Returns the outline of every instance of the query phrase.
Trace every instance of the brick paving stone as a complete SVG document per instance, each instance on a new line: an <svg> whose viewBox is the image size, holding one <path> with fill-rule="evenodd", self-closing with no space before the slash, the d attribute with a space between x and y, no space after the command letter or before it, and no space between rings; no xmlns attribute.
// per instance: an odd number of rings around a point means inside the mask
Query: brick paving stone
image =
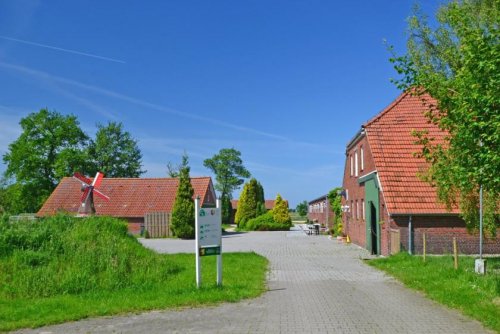
<svg viewBox="0 0 500 334"><path fill-rule="evenodd" d="M134 314L89 319L31 330L20 330L19 333L315 333L390 333L491 333L478 322L431 301L416 292L407 289L393 279L366 265L360 260L371 257L365 250L353 245L342 244L325 236L308 236L301 230L296 228L289 232L259 232L227 234L223 239L223 250L227 252L242 251L254 251L267 257L270 261L270 272L268 276L268 291L261 297L236 303L227 303L212 307L167 311L156 311ZM194 252L194 241L167 239L141 240L146 246L165 253Z"/></svg>

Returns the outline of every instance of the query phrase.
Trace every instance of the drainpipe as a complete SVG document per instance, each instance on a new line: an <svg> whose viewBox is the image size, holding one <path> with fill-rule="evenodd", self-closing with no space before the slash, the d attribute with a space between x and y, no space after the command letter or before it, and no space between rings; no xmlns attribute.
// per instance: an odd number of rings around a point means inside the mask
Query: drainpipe
<svg viewBox="0 0 500 334"><path fill-rule="evenodd" d="M408 254L411 255L412 255L413 252L412 251L413 240L412 239L412 215L409 216L408 231Z"/></svg>

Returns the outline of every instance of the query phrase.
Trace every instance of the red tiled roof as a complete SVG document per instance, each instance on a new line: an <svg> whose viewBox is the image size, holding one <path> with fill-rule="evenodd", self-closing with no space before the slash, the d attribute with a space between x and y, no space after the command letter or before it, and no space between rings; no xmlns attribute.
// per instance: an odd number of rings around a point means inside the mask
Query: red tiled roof
<svg viewBox="0 0 500 334"><path fill-rule="evenodd" d="M125 218L142 217L148 212L171 212L173 207L178 186L178 178L104 178L98 189L111 198L108 202L94 195L94 202L97 215L106 215ZM59 211L63 211L76 213L80 205L81 189L81 182L71 177L64 177L36 215L43 216L55 214ZM199 196L203 199L204 204L215 204L215 195L210 177L191 178L191 182L194 189L194 197Z"/></svg>
<svg viewBox="0 0 500 334"><path fill-rule="evenodd" d="M265 200L265 207L268 211L269 210L273 209L275 204L275 200ZM232 207L235 211L237 209L238 205L238 201L237 199L232 199L234 200L231 200ZM286 200L284 201L288 203Z"/></svg>
<svg viewBox="0 0 500 334"><path fill-rule="evenodd" d="M449 213L443 204L438 202L436 191L434 187L418 178L417 174L426 170L428 165L423 159L414 157L414 152L421 152L421 145L415 145L416 138L410 134L414 130L427 130L430 136L435 138L435 143L442 143L446 134L435 125L429 122L424 113L427 109L422 101L422 97L413 96L407 93L403 93L395 101L379 114L365 124L364 126L374 162L380 181L386 205L390 214L442 214ZM426 95L425 101L435 104L435 100ZM454 208L452 213L458 213L458 209Z"/></svg>

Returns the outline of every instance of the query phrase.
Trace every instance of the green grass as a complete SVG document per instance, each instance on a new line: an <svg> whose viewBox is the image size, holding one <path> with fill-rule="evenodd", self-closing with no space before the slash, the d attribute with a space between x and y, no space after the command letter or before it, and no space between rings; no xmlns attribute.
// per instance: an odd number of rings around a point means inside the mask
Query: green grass
<svg viewBox="0 0 500 334"><path fill-rule="evenodd" d="M76 219L66 216L58 216L41 222L23 222L12 225L6 222L0 223L0 331L29 327L35 327L89 317L149 310L210 305L222 302L233 302L258 296L265 290L265 277L268 263L265 258L254 253L228 253L223 255L223 287L216 286L216 256L202 257L203 283L201 290L196 288L194 254L161 255L145 248L134 238L127 235L125 223L109 218Z"/></svg>
<svg viewBox="0 0 500 334"><path fill-rule="evenodd" d="M453 256L428 256L426 262L419 256L412 256L402 253L391 257L367 261L368 264L384 271L401 281L408 287L424 292L428 297L451 308L458 309L467 315L481 322L486 326L500 333L500 258L487 258L487 274L483 276L474 273L474 258L465 256L459 257L459 270L453 269Z"/></svg>

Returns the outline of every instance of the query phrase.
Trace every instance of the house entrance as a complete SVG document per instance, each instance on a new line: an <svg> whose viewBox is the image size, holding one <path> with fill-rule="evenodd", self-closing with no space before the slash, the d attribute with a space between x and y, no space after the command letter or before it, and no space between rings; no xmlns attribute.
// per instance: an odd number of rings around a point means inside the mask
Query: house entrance
<svg viewBox="0 0 500 334"><path fill-rule="evenodd" d="M378 254L378 231L376 218L377 218L376 208L372 201L370 201L370 214L371 234L371 254Z"/></svg>

